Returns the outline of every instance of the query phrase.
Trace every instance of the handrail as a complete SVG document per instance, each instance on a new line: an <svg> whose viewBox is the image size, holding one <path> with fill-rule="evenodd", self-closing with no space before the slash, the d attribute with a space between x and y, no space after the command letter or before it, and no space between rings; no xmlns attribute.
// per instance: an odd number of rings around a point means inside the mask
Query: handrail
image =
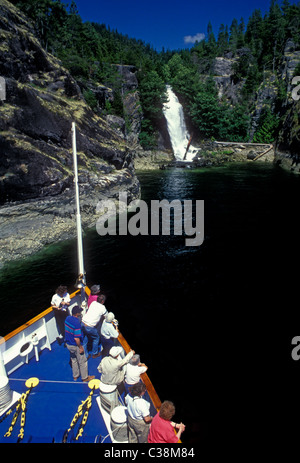
<svg viewBox="0 0 300 463"><path fill-rule="evenodd" d="M161 401L149 377L146 372L142 374L141 373L141 378L144 384L146 385L148 393L153 403L153 404L157 411L160 409L161 405ZM129 345L121 333L119 332L118 340L125 351L126 355L131 349Z"/></svg>
<svg viewBox="0 0 300 463"><path fill-rule="evenodd" d="M52 311L52 306L50 306L50 307L39 314L24 324L19 327L3 337L6 342L8 340L19 333L33 324L45 316ZM81 290L78 290L76 291L70 295L70 298L72 298Z"/></svg>
<svg viewBox="0 0 300 463"><path fill-rule="evenodd" d="M147 373L146 372L140 375L143 382L146 386L149 396L153 404L158 412L161 406L161 401ZM52 306L51 306L33 318L8 334L3 337L6 342L8 340L33 324L37 321L41 319L45 316L52 311ZM119 333L118 340L120 344L123 348L126 354L132 349L120 331L118 329ZM91 291L88 287L85 287L85 293L89 296ZM80 289L72 293L70 296L71 300L80 290Z"/></svg>
<svg viewBox="0 0 300 463"><path fill-rule="evenodd" d="M157 411L160 409L161 405L161 401L149 377L146 372L141 375L142 382L143 381L147 388L148 393L153 403L153 404ZM131 348L130 346L120 331L118 330L119 334L118 338L117 338L120 344L123 348L126 354L130 352ZM88 296L89 296L91 291L88 287L85 287L85 291Z"/></svg>
<svg viewBox="0 0 300 463"><path fill-rule="evenodd" d="M4 340L7 341L33 324L37 321L41 319L45 316L52 311L52 306L51 306L33 318L8 334L4 336ZM154 405L157 410L161 407L161 402L149 377L146 372L141 375L142 380L145 384L150 397ZM118 340L123 348L127 354L131 349L128 343L122 334L119 332ZM87 295L90 295L90 289L86 286L85 291ZM80 290L78 290L70 295L71 300Z"/></svg>

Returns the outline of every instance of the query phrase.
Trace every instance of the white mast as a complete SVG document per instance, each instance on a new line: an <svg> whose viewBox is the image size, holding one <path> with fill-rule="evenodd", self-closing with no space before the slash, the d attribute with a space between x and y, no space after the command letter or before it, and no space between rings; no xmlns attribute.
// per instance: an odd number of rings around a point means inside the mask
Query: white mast
<svg viewBox="0 0 300 463"><path fill-rule="evenodd" d="M78 262L78 271L79 275L83 275L82 282L85 286L85 274L83 252L82 232L81 219L79 198L78 175L77 158L76 137L76 133L75 122L72 122L72 140L73 154L74 174L75 192L76 208L77 212L76 214L77 236Z"/></svg>

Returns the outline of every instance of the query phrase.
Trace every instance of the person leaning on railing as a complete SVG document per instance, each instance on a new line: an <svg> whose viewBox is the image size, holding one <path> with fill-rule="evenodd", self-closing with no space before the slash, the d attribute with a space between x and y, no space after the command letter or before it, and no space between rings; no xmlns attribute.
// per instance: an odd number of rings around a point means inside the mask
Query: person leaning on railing
<svg viewBox="0 0 300 463"><path fill-rule="evenodd" d="M123 391L124 387L124 378L125 374L123 366L127 364L135 353L132 349L123 359L118 356L123 352L123 348L118 346L113 346L109 352L109 356L104 357L101 361L97 369L101 374L101 380L104 384L113 385L117 385L120 395Z"/></svg>
<svg viewBox="0 0 300 463"><path fill-rule="evenodd" d="M66 317L69 315L69 308L71 300L66 285L61 285L56 289L56 293L52 296L51 303L52 309L53 309L57 325L58 332L58 336L57 340L59 344L63 344L63 339L65 335L65 330L64 325Z"/></svg>
<svg viewBox="0 0 300 463"><path fill-rule="evenodd" d="M180 439L182 433L185 429L185 425L182 423L177 424L171 420L175 413L175 408L174 404L170 401L164 401L161 405L160 411L156 414L151 423L149 432L148 437L148 443L178 443ZM175 434L174 430L179 431Z"/></svg>
<svg viewBox="0 0 300 463"><path fill-rule="evenodd" d="M109 352L111 348L115 345L115 340L119 337L119 333L115 326L115 317L114 313L110 312L106 314L101 327L101 343L103 348L102 353L102 358L109 355Z"/></svg>

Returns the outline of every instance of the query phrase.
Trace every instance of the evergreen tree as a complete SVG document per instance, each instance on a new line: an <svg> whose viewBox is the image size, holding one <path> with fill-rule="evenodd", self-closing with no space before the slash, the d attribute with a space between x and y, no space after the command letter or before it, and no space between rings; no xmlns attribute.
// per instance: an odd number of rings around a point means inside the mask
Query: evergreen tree
<svg viewBox="0 0 300 463"><path fill-rule="evenodd" d="M242 48L245 44L244 35L245 29L245 25L244 20L245 19L241 18L240 23L238 27L237 45L237 48Z"/></svg>
<svg viewBox="0 0 300 463"><path fill-rule="evenodd" d="M260 9L255 9L251 16L250 16L245 34L245 42L251 50L253 54L259 61L261 57L263 50L263 37L262 39L263 21L262 15Z"/></svg>
<svg viewBox="0 0 300 463"><path fill-rule="evenodd" d="M121 95L121 78L114 64L123 64L135 65L138 70L139 92L144 116L141 137L144 146L155 146L155 133L162 117L162 106L165 100L165 83L171 84L183 101L185 107L190 114L195 127L205 137L213 137L225 140L246 140L249 123L249 114L255 93L266 71L272 71L275 75L281 60L283 50L287 39L292 39L296 47L300 47L300 4L291 4L289 0L283 0L280 8L277 0L271 0L269 12L263 18L260 9L255 9L249 19L246 30L243 17L239 23L234 17L229 30L227 25L221 24L216 41L211 22L208 23L206 39L196 44L190 49L173 51L167 50L157 53L150 45L122 34L103 24L83 22L74 1L68 6L60 0L10 0L18 6L33 20L37 35L46 49L61 59L63 64L78 81L92 80L113 88L115 96L115 103L104 110L123 115ZM219 100L214 79L210 77L213 63L217 56L223 56L227 52L233 52L235 58L233 82L237 84L241 83L243 103L231 106ZM255 138L264 142L275 137L278 118L282 105L286 100L286 88L284 82L280 82L278 96L275 102L276 114L267 110L263 113ZM99 110L99 105L91 91L85 90L84 96L93 109ZM237 55L236 49L245 49Z"/></svg>
<svg viewBox="0 0 300 463"><path fill-rule="evenodd" d="M279 117L273 114L270 108L266 107L262 112L258 124L258 128L253 138L253 142L260 143L273 143L276 137L279 125Z"/></svg>
<svg viewBox="0 0 300 463"><path fill-rule="evenodd" d="M207 49L209 54L211 55L215 55L217 51L217 45L211 22L210 20L207 27Z"/></svg>
<svg viewBox="0 0 300 463"><path fill-rule="evenodd" d="M281 56L285 38L284 25L284 21L282 13L280 8L276 0L271 0L271 3L268 15L266 18L263 30L264 50L264 54L262 62L266 67L275 71L276 66L278 63L278 58Z"/></svg>
<svg viewBox="0 0 300 463"><path fill-rule="evenodd" d="M292 3L292 6L288 0L284 0L282 6L283 16L285 31L285 39L291 38L298 47L300 44L300 4L296 5Z"/></svg>
<svg viewBox="0 0 300 463"><path fill-rule="evenodd" d="M234 18L230 27L230 33L229 44L232 50L234 51L236 50L238 46L239 30L238 22L236 18Z"/></svg>
<svg viewBox="0 0 300 463"><path fill-rule="evenodd" d="M217 42L218 52L219 55L223 55L226 50L227 50L228 46L229 35L228 30L228 26L224 26L224 24L221 24L219 30Z"/></svg>

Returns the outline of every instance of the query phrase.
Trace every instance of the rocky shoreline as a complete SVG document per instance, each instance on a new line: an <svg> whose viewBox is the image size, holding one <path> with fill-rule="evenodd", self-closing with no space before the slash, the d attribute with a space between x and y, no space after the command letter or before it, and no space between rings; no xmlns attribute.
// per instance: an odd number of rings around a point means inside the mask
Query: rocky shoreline
<svg viewBox="0 0 300 463"><path fill-rule="evenodd" d="M78 171L83 228L94 226L97 220L96 207L99 200L118 197L119 191L126 191L130 200L140 196L140 187L134 171L131 146L111 123L92 110L85 99L77 82L58 59L43 49L35 34L34 26L23 13L7 0L2 0L0 6L0 26L2 35L1 56L1 76L5 82L5 98L0 99L0 237L0 264L35 254L49 244L74 237L76 231L71 126L75 121L78 159Z"/></svg>
<svg viewBox="0 0 300 463"><path fill-rule="evenodd" d="M183 167L196 168L209 167L222 165L231 162L274 162L275 156L274 148L270 148L272 145L265 144L257 145L244 143L216 142L205 141L198 145L198 153L192 162L180 161L176 161L171 151L151 151L135 150L133 158L134 167L138 171L145 171L161 169L172 167L185 168Z"/></svg>
<svg viewBox="0 0 300 463"><path fill-rule="evenodd" d="M145 151L141 149L135 149L132 154L135 171L128 168L115 171L109 174L87 178L81 177L80 190L80 200L83 230L94 227L99 216L96 211L97 203L108 198L117 200L121 191L126 191L128 195L128 201L139 198L141 194L140 185L138 179L138 172L150 171L174 167L181 168L208 168L234 162L250 162L266 151L266 146L248 146L240 144L224 145L213 142L207 142L199 151L198 155L194 162L177 162L170 151ZM74 188L70 187L58 195L24 201L10 202L0 207L0 234L1 238L0 259L0 268L6 263L28 257L41 251L45 246L74 238L76 234L76 215L74 195ZM264 155L258 158L257 162L279 163L272 149ZM290 162L287 156L286 163Z"/></svg>
<svg viewBox="0 0 300 463"><path fill-rule="evenodd" d="M19 202L9 203L0 208L0 234L1 238L0 259L0 267L6 263L33 255L40 251L47 245L70 239L76 237L76 215L74 193L74 189L70 188L56 196ZM82 184L80 186L80 203L83 229L94 227L100 215L96 211L97 203L108 198L117 200L120 191L126 191L128 195L128 202L140 197L140 187L137 177L128 169L124 169L113 174L103 176L97 188Z"/></svg>
<svg viewBox="0 0 300 463"><path fill-rule="evenodd" d="M158 143L161 150L145 151L139 145L139 135L143 118L138 90L137 69L132 66L114 65L121 78L125 119L112 115L103 116L91 109L83 95L83 91L93 91L100 106L113 99L113 91L99 84L97 88L89 82L77 82L67 70L63 68L60 61L43 49L35 34L34 26L22 12L6 0L2 0L0 7L0 26L3 40L0 48L2 59L1 77L5 79L6 97L0 101L0 244L0 266L7 262L23 258L38 252L49 244L73 238L76 231L72 152L71 145L71 122L76 122L80 196L83 228L94 227L98 218L96 207L99 200L118 197L120 191L127 191L129 201L140 197L140 187L136 172L175 167L203 168L222 165L231 162L274 162L282 167L295 172L300 171L298 159L299 145L299 102L294 102L288 109L278 141L278 147L264 154L268 145L258 146L239 143L219 143L212 141L199 141L197 158L191 163L175 163L172 151L165 148L170 144ZM215 72L219 91L224 94L232 89L227 78L221 76L232 72L232 60L228 57L227 61L223 58L216 58ZM294 55L286 55L286 72L290 77L294 65ZM264 100L266 90L262 88L260 101Z"/></svg>

